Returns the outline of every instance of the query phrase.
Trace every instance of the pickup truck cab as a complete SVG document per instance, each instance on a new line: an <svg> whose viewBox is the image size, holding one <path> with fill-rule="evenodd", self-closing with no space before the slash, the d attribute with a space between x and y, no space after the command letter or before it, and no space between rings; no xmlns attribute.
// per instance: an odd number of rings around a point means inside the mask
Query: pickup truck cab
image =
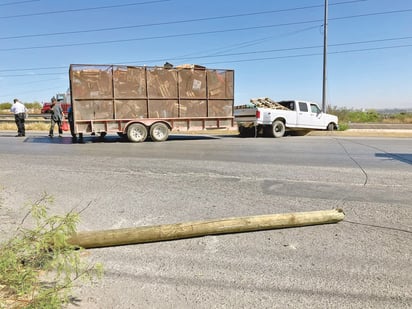
<svg viewBox="0 0 412 309"><path fill-rule="evenodd" d="M286 131L295 132L306 133L312 130L334 130L338 129L338 117L325 113L324 114L316 103L299 100L292 100L275 102L267 98L260 98L258 99L252 99L250 104L235 106L234 115L235 121L238 126L240 135L244 137L256 135L262 133L267 136L282 137Z"/></svg>

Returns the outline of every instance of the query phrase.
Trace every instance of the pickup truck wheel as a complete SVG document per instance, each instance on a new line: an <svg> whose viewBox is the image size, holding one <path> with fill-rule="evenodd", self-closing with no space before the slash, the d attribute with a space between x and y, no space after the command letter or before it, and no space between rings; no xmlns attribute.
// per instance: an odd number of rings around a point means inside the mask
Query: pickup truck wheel
<svg viewBox="0 0 412 309"><path fill-rule="evenodd" d="M335 129L335 125L333 123L329 123L327 127L327 130L330 131L334 131Z"/></svg>
<svg viewBox="0 0 412 309"><path fill-rule="evenodd" d="M163 123L159 122L154 124L150 127L150 136L153 141L158 142L164 141L167 140L170 131L167 125Z"/></svg>
<svg viewBox="0 0 412 309"><path fill-rule="evenodd" d="M285 129L285 124L280 120L275 120L272 125L272 131L273 137L278 138L283 137L285 133L286 127Z"/></svg>
<svg viewBox="0 0 412 309"><path fill-rule="evenodd" d="M142 124L138 123L133 123L135 124L132 124L128 127L127 134L129 141L134 142L144 142L147 136L147 131L146 127Z"/></svg>

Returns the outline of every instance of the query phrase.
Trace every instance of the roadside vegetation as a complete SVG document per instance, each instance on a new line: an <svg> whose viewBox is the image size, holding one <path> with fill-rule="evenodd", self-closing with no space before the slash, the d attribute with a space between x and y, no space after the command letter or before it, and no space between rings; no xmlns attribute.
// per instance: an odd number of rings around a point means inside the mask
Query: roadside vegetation
<svg viewBox="0 0 412 309"><path fill-rule="evenodd" d="M47 208L54 200L49 196L45 194L30 206L28 212L10 240L0 244L0 308L60 308L75 298L71 295L75 282L82 280L91 281L95 278L99 278L102 274L102 268L100 264L89 265L85 262L84 251L69 244L68 240L75 232L79 217L78 213L70 212L64 216L48 215ZM28 229L26 225L33 227Z"/></svg>
<svg viewBox="0 0 412 309"><path fill-rule="evenodd" d="M24 104L29 111L29 112L34 113L40 113L41 107L42 109L42 104L38 102L34 102L32 103L24 103ZM5 114L10 113L9 111L13 103L7 102L3 103L0 103L0 112L1 114Z"/></svg>
<svg viewBox="0 0 412 309"><path fill-rule="evenodd" d="M397 112L391 113L379 112L375 110L357 110L344 108L340 108L336 107L329 107L327 111L329 113L338 116L339 122L339 129L343 131L349 128L351 123L377 123L400 124L412 124L412 112Z"/></svg>
<svg viewBox="0 0 412 309"><path fill-rule="evenodd" d="M329 107L327 111L329 113L338 116L340 123L348 123L352 122L357 123L412 123L412 112L399 112L391 113L379 112L375 110L358 110L343 108L333 107Z"/></svg>

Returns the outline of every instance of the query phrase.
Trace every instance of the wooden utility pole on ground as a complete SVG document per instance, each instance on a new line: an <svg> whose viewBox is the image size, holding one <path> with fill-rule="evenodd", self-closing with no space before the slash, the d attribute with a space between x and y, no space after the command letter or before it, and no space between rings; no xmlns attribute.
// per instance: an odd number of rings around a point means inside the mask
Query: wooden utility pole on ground
<svg viewBox="0 0 412 309"><path fill-rule="evenodd" d="M73 245L85 248L93 248L135 244L179 239L211 235L233 233L254 231L283 228L334 223L341 221L344 217L344 212L340 209L329 210L280 214L275 214L255 216L231 218L163 225L109 230L82 232L76 234L68 241Z"/></svg>

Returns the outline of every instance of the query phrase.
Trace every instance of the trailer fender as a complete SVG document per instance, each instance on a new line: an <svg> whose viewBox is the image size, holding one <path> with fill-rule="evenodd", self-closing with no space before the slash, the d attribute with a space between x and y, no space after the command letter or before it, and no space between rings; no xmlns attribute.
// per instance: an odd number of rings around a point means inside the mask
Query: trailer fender
<svg viewBox="0 0 412 309"><path fill-rule="evenodd" d="M145 126L149 129L154 123L160 123L158 122L164 123L171 131L172 127L171 124L169 122L161 120L145 119L140 119L138 120L132 120L126 123L125 124L123 127L123 134L126 134L129 126L132 124L137 123L139 123Z"/></svg>
<svg viewBox="0 0 412 309"><path fill-rule="evenodd" d="M274 120L275 121L282 121L286 126L286 119L282 117L279 117Z"/></svg>

